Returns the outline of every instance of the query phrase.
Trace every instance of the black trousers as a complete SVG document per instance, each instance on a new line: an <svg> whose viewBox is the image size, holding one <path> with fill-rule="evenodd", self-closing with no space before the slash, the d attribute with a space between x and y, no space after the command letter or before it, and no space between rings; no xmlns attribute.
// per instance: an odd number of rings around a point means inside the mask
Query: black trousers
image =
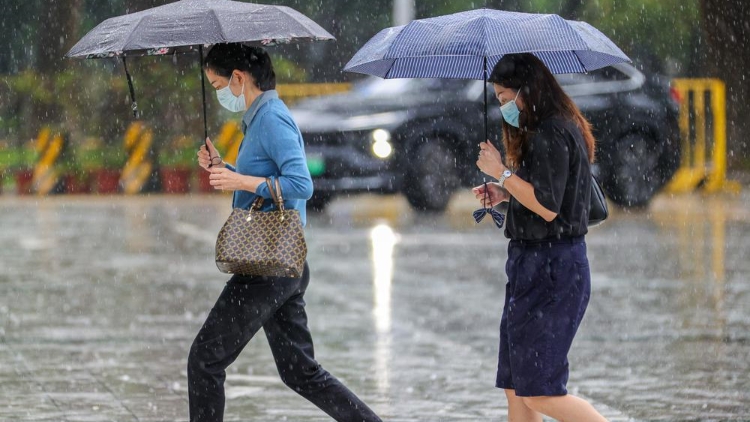
<svg viewBox="0 0 750 422"><path fill-rule="evenodd" d="M188 381L190 422L222 421L225 404L224 385L226 368L233 363L245 346L262 326L267 337L282 381L289 387L321 409L337 421L355 422L364 421L381 421L378 416L338 380L321 367L315 360L312 339L308 327L303 297L309 282L309 269L306 262L302 278L297 279L276 277L250 277L234 276L229 280L194 341L191 347L188 360Z"/></svg>

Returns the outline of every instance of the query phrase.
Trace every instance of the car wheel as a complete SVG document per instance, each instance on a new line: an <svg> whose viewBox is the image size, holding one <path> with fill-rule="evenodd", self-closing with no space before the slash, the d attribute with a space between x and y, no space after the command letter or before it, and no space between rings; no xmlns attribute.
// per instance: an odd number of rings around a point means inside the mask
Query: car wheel
<svg viewBox="0 0 750 422"><path fill-rule="evenodd" d="M434 211L445 211L452 195L460 183L460 177L457 165L455 152L442 140L438 138L429 138L415 145L411 150L405 172L406 176L403 187L403 191L408 201L412 207L419 210Z"/></svg>
<svg viewBox="0 0 750 422"><path fill-rule="evenodd" d="M613 146L610 155L612 166L608 172L606 187L611 200L619 205L627 207L640 207L646 205L663 183L659 168L661 149L656 141L649 134L639 133L631 133L617 140Z"/></svg>
<svg viewBox="0 0 750 422"><path fill-rule="evenodd" d="M324 211L327 206L333 198L333 194L329 192L321 192L315 191L312 197L307 202L307 209L316 212L320 212Z"/></svg>

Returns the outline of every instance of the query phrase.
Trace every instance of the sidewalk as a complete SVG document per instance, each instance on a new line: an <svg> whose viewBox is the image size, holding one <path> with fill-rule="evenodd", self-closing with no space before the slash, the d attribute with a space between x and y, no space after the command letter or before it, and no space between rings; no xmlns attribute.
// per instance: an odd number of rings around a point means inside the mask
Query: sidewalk
<svg viewBox="0 0 750 422"><path fill-rule="evenodd" d="M0 201L0 243L0 263L0 421L187 421L185 364L188 348L226 279L212 263L214 237L230 208L224 196L155 197L17 199ZM326 213L309 215L308 238L313 281L306 297L318 360L389 421L506 421L505 398L494 386L498 324L504 293L505 241L491 223L476 226L471 218L472 198L460 194L444 216L414 214L400 197L363 196L334 202ZM750 285L746 255L750 241L747 195L706 206L705 199L659 197L649 211L614 213L610 222L592 231L587 239L593 275L592 301L571 355L570 392L586 396L611 420L750 420L750 364L746 358L750 352ZM227 378L227 421L327 421L327 417L280 383L264 335L255 338L231 368Z"/></svg>

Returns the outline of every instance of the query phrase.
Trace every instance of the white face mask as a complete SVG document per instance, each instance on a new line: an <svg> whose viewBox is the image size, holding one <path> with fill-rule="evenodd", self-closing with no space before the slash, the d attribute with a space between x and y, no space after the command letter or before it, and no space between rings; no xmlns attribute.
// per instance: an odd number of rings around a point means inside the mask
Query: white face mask
<svg viewBox="0 0 750 422"><path fill-rule="evenodd" d="M225 87L216 91L218 100L221 105L226 109L232 112L240 112L245 110L246 106L244 94L244 82L242 86L242 91L239 96L235 96L230 89L230 86L233 75L230 77L229 84Z"/></svg>

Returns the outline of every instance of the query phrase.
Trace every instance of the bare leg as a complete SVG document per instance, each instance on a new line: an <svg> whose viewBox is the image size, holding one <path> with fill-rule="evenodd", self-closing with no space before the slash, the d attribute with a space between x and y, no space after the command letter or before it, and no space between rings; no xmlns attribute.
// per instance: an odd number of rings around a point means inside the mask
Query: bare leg
<svg viewBox="0 0 750 422"><path fill-rule="evenodd" d="M509 389L504 389L508 402L508 422L542 422L542 415L528 407L524 402L522 398L515 395L515 390Z"/></svg>
<svg viewBox="0 0 750 422"><path fill-rule="evenodd" d="M527 407L535 411L551 417L561 422L608 422L590 403L578 397L569 394L564 396L551 396L523 397L522 400Z"/></svg>

